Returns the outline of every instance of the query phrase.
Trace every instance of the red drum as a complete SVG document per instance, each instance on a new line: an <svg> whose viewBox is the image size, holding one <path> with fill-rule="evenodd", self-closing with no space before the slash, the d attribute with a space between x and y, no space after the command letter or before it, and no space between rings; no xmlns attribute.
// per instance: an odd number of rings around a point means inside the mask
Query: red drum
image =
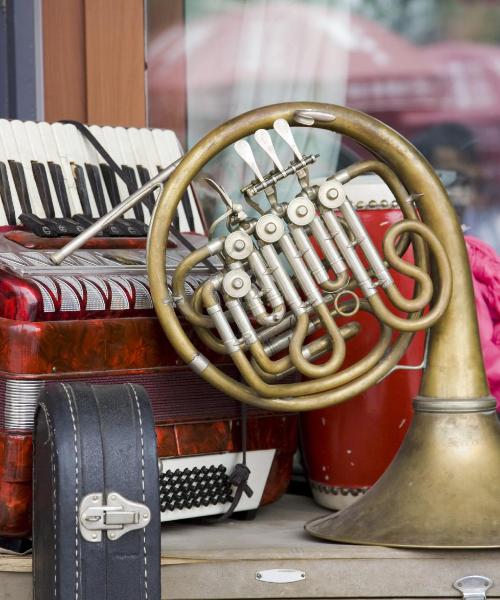
<svg viewBox="0 0 500 600"><path fill-rule="evenodd" d="M303 413L300 418L302 450L305 466L315 500L321 505L334 510L339 510L354 502L379 478L390 463L398 450L410 423L412 415L412 400L418 392L422 371L421 364L424 358L425 332L416 334L400 365L413 368L409 370L395 370L376 385L345 403L322 410ZM357 209L373 241L380 252L384 234L388 227L402 218L399 210L394 208L393 200L387 188L377 179L370 176L357 179L346 186L349 197ZM361 324L362 330L348 345L348 364L353 364L366 355L375 344L379 335L379 327L374 317L367 313L360 312L353 318ZM395 282L405 296L411 297L413 290L413 281L392 271Z"/></svg>

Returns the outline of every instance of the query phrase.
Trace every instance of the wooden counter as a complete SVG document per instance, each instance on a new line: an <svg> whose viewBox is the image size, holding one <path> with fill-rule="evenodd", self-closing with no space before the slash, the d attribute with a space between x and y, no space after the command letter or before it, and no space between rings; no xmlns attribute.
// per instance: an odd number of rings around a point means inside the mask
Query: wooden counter
<svg viewBox="0 0 500 600"><path fill-rule="evenodd" d="M291 598L459 598L460 594L452 587L454 581L466 575L484 575L495 581L488 597L500 597L500 551L437 551L405 550L324 543L308 536L303 530L304 522L325 512L309 499L296 496L285 496L276 504L263 508L253 522L231 520L217 525L181 522L165 525L162 534L162 599ZM0 555L0 600L27 600L31 598L31 558ZM293 569L306 575L293 583L269 583L257 578L257 573L271 569Z"/></svg>

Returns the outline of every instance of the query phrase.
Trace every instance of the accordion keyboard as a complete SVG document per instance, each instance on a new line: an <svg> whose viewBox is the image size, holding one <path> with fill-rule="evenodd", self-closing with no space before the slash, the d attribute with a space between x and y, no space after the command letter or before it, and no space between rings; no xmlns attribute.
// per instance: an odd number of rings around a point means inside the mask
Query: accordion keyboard
<svg viewBox="0 0 500 600"><path fill-rule="evenodd" d="M89 126L89 130L107 151L126 176L127 182L118 177L93 146L72 124L0 120L0 226L20 225L19 215L23 213L42 218L70 218L79 213L95 219L108 212L182 154L181 147L174 132L157 129ZM178 209L177 224L179 231L203 234L205 229L193 192L189 189ZM126 218L139 220L147 225L151 219L155 198L151 193L144 201L126 213Z"/></svg>
<svg viewBox="0 0 500 600"><path fill-rule="evenodd" d="M146 250L137 249L81 250L66 258L61 265L55 267L50 258L51 251L41 250L13 250L12 245L5 252L0 237L0 317L23 321L52 321L72 319L118 318L125 317L154 315L146 268ZM209 275L208 269L202 265L191 273L186 282L185 292L189 297ZM170 283L173 271L188 251L181 244L168 250L167 278ZM196 246L204 240L202 236L186 233L185 238L192 244ZM216 269L220 266L218 261L213 258L212 263Z"/></svg>

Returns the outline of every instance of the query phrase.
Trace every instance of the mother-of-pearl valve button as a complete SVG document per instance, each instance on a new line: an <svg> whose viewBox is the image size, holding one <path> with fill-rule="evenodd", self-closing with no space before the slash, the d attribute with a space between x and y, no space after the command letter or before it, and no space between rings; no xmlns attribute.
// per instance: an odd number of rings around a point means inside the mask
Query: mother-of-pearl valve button
<svg viewBox="0 0 500 600"><path fill-rule="evenodd" d="M306 197L301 196L293 199L289 204L287 208L287 215L290 222L299 226L305 226L311 223L315 216L316 212L313 203Z"/></svg>
<svg viewBox="0 0 500 600"><path fill-rule="evenodd" d="M282 220L274 214L266 214L259 218L256 225L256 233L259 238L266 243L274 243L280 240L284 233L284 225Z"/></svg>
<svg viewBox="0 0 500 600"><path fill-rule="evenodd" d="M322 183L318 191L318 197L319 201L325 208L332 209L337 209L346 201L346 193L341 183L335 180L328 180Z"/></svg>
<svg viewBox="0 0 500 600"><path fill-rule="evenodd" d="M234 231L227 236L224 243L224 248L226 255L235 260L245 260L251 253L254 248L252 241L249 235L242 231Z"/></svg>
<svg viewBox="0 0 500 600"><path fill-rule="evenodd" d="M224 276L222 284L224 292L232 298L240 298L248 294L251 288L251 280L248 274L240 269L234 269Z"/></svg>

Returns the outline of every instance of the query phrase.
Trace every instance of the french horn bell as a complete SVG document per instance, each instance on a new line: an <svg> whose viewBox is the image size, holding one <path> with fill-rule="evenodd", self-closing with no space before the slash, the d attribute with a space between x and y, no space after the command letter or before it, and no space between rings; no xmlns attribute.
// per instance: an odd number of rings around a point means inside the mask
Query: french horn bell
<svg viewBox="0 0 500 600"><path fill-rule="evenodd" d="M306 530L319 538L350 543L432 548L500 547L500 427L489 391L482 359L471 277L461 228L441 182L425 159L409 142L386 125L365 114L341 106L313 103L285 103L261 108L232 119L209 133L185 155L166 184L157 205L148 238L148 273L155 308L164 331L181 358L206 381L239 401L261 408L287 412L318 409L348 400L383 379L399 362L416 331L429 330L428 357L419 395L414 401L414 419L399 452L380 480L357 502L343 511L308 522ZM171 289L167 286L166 257L169 229L186 188L209 160L231 145L255 173L255 179L243 187L240 198L232 199L217 183L213 183L226 206L227 235L216 237L181 261L174 274ZM370 151L375 158L352 165L313 185L308 170L317 155L303 156L295 143L291 127L318 127L350 137ZM388 229L381 254L376 250L346 193L344 183L366 172L374 172L385 181L398 203L403 218ZM348 346L363 334L355 320L357 311L368 311L380 324L379 342L356 364L343 368ZM220 268L201 285L191 299L185 295L184 282L192 267L207 259L217 260ZM237 381L216 367L195 344L194 330L203 348L230 356L242 377ZM246 137L251 136L274 163L272 171L262 174ZM415 280L413 298L403 297L390 274L393 269ZM275 153L271 136L280 136L290 147L292 159L287 165ZM279 182L286 178L296 179L296 195L282 198ZM405 261L405 251L411 244L414 262ZM259 216L249 216L248 206Z"/></svg>

